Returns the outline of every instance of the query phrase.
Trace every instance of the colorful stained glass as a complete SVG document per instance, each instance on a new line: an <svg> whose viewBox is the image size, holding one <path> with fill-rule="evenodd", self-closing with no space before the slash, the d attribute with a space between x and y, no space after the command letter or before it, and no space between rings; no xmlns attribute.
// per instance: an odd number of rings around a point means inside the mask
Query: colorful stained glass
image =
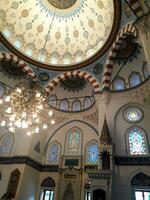
<svg viewBox="0 0 150 200"><path fill-rule="evenodd" d="M48 149L47 154L47 163L50 164L59 164L60 149L60 146L58 144L54 143L55 144L51 144Z"/></svg>
<svg viewBox="0 0 150 200"><path fill-rule="evenodd" d="M130 77L130 86L133 87L134 87L140 84L141 82L140 74L136 73L133 73Z"/></svg>
<svg viewBox="0 0 150 200"><path fill-rule="evenodd" d="M124 90L125 88L125 83L123 79L121 78L117 78L114 82L114 90L120 91L118 90Z"/></svg>
<svg viewBox="0 0 150 200"><path fill-rule="evenodd" d="M135 106L130 106L132 107L128 107L124 112L124 117L126 121L134 123L137 122L141 121L143 117L143 113L141 109Z"/></svg>
<svg viewBox="0 0 150 200"><path fill-rule="evenodd" d="M8 155L10 153L13 143L13 137L11 133L8 133L6 134L1 138L0 143L0 155Z"/></svg>
<svg viewBox="0 0 150 200"><path fill-rule="evenodd" d="M147 147L146 143L145 139L146 140L144 131L141 128L137 127L133 127L129 130L128 135L129 149L129 153L132 155L146 155L147 153Z"/></svg>
<svg viewBox="0 0 150 200"><path fill-rule="evenodd" d="M94 143L89 144L88 149L88 163L91 164L96 164L98 160L98 145L95 141Z"/></svg>

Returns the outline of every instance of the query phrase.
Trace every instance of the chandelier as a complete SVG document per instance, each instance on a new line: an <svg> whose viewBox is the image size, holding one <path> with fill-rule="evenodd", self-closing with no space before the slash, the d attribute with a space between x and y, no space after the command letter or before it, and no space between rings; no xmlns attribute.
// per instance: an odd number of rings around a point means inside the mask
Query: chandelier
<svg viewBox="0 0 150 200"><path fill-rule="evenodd" d="M16 128L28 129L27 135L31 135L33 133L39 133L41 128L42 129L47 129L48 127L46 121L50 121L51 125L55 124L55 122L52 118L53 112L50 108L47 102L47 96L44 90L36 80L32 80L28 79L24 81L23 81L10 90L8 94L3 97L4 98L0 100L1 112L1 118L2 118L1 122L1 126L2 126L6 127L9 131L14 132L15 132Z"/></svg>

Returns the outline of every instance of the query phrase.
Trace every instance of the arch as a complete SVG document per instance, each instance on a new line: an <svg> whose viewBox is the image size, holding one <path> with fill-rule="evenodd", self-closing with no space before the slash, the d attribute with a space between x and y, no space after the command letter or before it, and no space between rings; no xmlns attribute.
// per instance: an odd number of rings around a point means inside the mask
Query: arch
<svg viewBox="0 0 150 200"><path fill-rule="evenodd" d="M106 194L105 190L99 189L95 189L93 192L93 200L106 200Z"/></svg>
<svg viewBox="0 0 150 200"><path fill-rule="evenodd" d="M141 84L142 81L141 76L139 72L134 72L134 71L130 73L129 78L129 83L130 87L135 87Z"/></svg>
<svg viewBox="0 0 150 200"><path fill-rule="evenodd" d="M134 176L131 181L131 185L134 186L149 186L150 188L150 176L149 176L142 172L140 172Z"/></svg>
<svg viewBox="0 0 150 200"><path fill-rule="evenodd" d="M79 127L75 126L74 126L68 130L66 135L65 146L65 155L82 155L82 148L83 132Z"/></svg>
<svg viewBox="0 0 150 200"><path fill-rule="evenodd" d="M42 181L41 186L42 187L49 187L54 188L56 185L55 181L54 180L54 179L49 176L49 177L46 178Z"/></svg>
<svg viewBox="0 0 150 200"><path fill-rule="evenodd" d="M48 95L56 86L57 86L60 81L66 79L67 77L74 76L82 77L83 78L87 81L92 85L95 92L99 92L100 90L100 85L98 81L94 76L87 72L77 70L75 71L71 71L65 72L57 76L53 79L46 85L45 89Z"/></svg>
<svg viewBox="0 0 150 200"><path fill-rule="evenodd" d="M122 77L119 76L115 78L113 82L113 89L116 91L120 91L125 89L126 87L125 79Z"/></svg>
<svg viewBox="0 0 150 200"><path fill-rule="evenodd" d="M0 60L1 60L11 61L17 64L22 70L23 71L30 77L31 77L33 80L36 76L32 69L22 60L21 60L15 55L11 53L5 52L0 52Z"/></svg>
<svg viewBox="0 0 150 200"><path fill-rule="evenodd" d="M83 123L84 124L91 128L95 133L98 137L99 133L97 129L89 123L85 122L87 121L77 120L72 120L70 121L69 121L65 123L60 126L52 133L47 142L46 145L44 153L46 152L48 145L50 142L52 138L60 129L69 124L75 122Z"/></svg>
<svg viewBox="0 0 150 200"><path fill-rule="evenodd" d="M129 3L132 8L132 9L134 13L138 18L142 16L144 14L141 6L138 0L129 0Z"/></svg>
<svg viewBox="0 0 150 200"><path fill-rule="evenodd" d="M137 29L132 25L134 24L130 23L126 25L119 31L119 32L115 41L112 46L111 50L108 55L106 63L104 70L103 78L102 85L103 83L102 87L103 91L105 89L109 89L111 78L112 73L114 65L114 61L117 54L118 50L120 47L122 43L127 37L128 35L132 35L135 38L137 38L137 33L138 35Z"/></svg>

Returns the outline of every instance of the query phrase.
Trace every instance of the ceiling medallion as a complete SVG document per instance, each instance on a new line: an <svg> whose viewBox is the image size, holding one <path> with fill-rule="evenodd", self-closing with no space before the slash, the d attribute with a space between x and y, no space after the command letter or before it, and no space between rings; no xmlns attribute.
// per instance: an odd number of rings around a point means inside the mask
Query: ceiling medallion
<svg viewBox="0 0 150 200"><path fill-rule="evenodd" d="M77 0L48 0L49 3L55 7L59 9L67 9L71 7L75 4Z"/></svg>

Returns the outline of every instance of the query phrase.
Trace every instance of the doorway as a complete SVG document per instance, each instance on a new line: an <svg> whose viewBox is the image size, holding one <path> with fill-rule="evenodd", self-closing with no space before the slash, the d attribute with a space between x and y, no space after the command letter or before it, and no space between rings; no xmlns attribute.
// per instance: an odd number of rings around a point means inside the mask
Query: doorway
<svg viewBox="0 0 150 200"><path fill-rule="evenodd" d="M93 191L93 200L106 200L106 192L103 190L101 189L97 189Z"/></svg>

